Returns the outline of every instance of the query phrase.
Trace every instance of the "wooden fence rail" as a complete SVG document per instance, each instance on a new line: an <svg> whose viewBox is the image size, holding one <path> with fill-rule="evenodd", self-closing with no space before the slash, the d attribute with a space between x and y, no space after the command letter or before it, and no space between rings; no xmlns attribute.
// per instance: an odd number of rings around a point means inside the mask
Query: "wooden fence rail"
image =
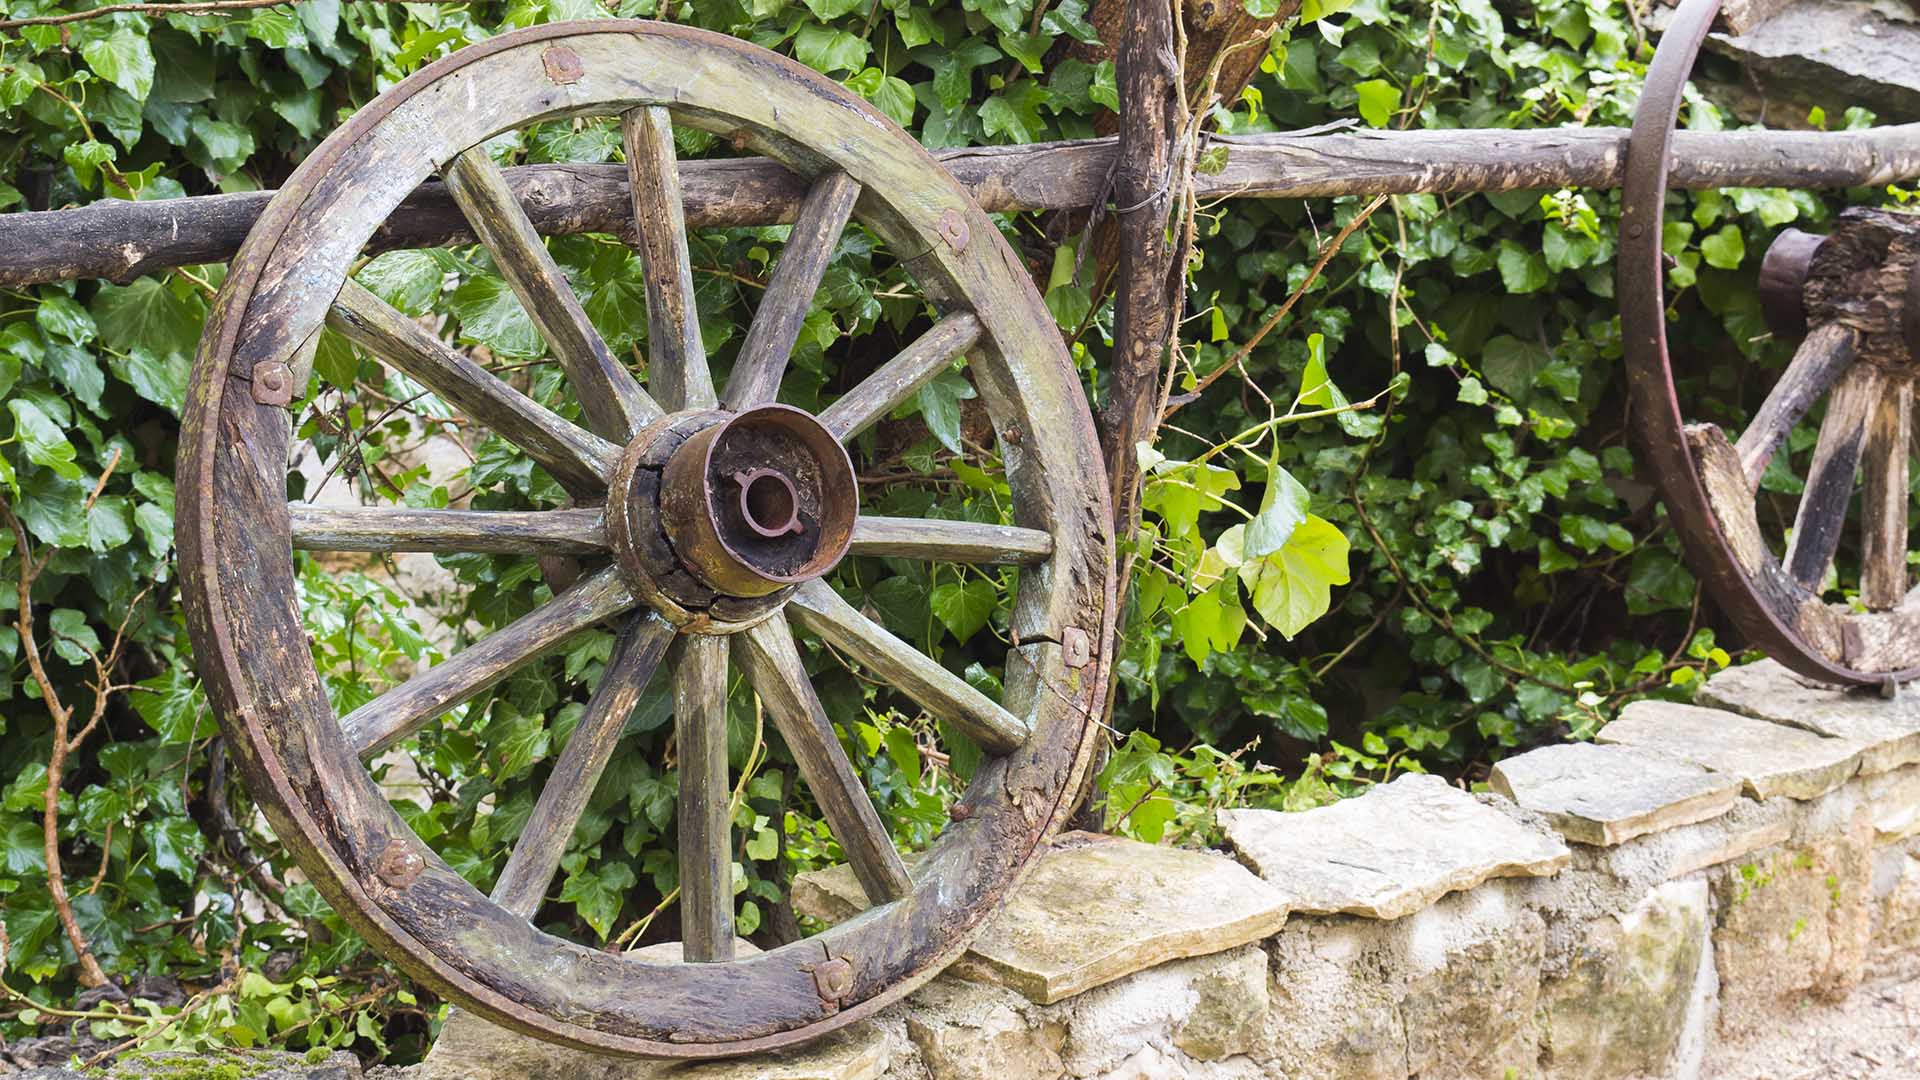
<svg viewBox="0 0 1920 1080"><path fill-rule="evenodd" d="M1622 128L1276 134L1216 139L1228 149L1224 169L1194 178L1199 198L1306 197L1415 192L1458 193L1565 187L1610 188L1620 184L1627 132ZM121 281L164 268L230 259L273 194L267 191L144 202L103 200L80 208L0 215L0 287L91 277ZM1677 188L1877 186L1920 176L1920 123L1844 132L1679 132L1672 182ZM1111 138L943 151L938 156L990 212L1053 210L1088 206L1104 193L1117 144ZM632 232L625 168L620 165L536 165L506 170L512 186L542 233ZM687 223L694 228L791 222L806 186L770 160L685 161L681 167ZM374 238L371 250L473 243L475 238L443 184L426 183L403 203Z"/></svg>

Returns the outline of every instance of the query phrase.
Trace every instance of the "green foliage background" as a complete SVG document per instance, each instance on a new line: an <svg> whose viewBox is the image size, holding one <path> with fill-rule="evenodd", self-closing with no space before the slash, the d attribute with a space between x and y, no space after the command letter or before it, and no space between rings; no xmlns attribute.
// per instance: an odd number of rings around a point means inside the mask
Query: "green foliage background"
<svg viewBox="0 0 1920 1080"><path fill-rule="evenodd" d="M1587 733L1622 696L1677 688L1727 657L1626 446L1611 263L1618 197L1608 191L1531 192L1481 197L1232 202L1199 208L1175 415L1153 453L1115 721L1128 736L1109 768L1111 818L1142 839L1203 840L1221 802L1307 806L1408 767L1467 776L1514 747ZM292 871L229 774L191 667L171 568L174 441L190 358L220 266L112 284L87 281L0 293L0 483L32 546L34 623L58 694L87 716L98 657L127 626L104 722L70 763L58 804L65 875L82 929L106 969L222 988L152 1044L344 1045L403 1058L421 1049L436 1008L361 944ZM358 105L430 60L507 28L567 18L656 15L652 0L393 5L314 0L232 16L113 15L0 39L0 210L271 187ZM1253 88L1208 118L1219 132L1279 131L1357 117L1362 126L1436 128L1625 124L1649 49L1618 0L1553 0L1502 10L1483 0L1321 2L1277 33ZM1066 42L1092 42L1085 1L725 0L678 5L670 15L785 52L853 87L933 147L1087 136L1115 95L1112 66L1059 58ZM489 885L608 653L600 634L504 686L382 768L419 775L412 825L477 885ZM1737 425L1787 353L1761 326L1752 284L1759 254L1780 226L1820 227L1843 202L1887 194L1726 191L1672 197L1668 237L1683 386L1699 417ZM25 551L0 536L0 897L7 937L0 1033L10 1040L55 1029L77 990L75 956L46 898L40 818L51 724L12 623ZM458 584L447 596L403 597L381 566L302 558L301 580L317 661L342 712L467 637L521 615L550 594L531 560L473 555L441 560ZM467 476L450 483L414 462L450 414L400 376L329 340L299 422L321 465L373 501L489 507L558 505L554 483L498 439L477 443ZM655 688L594 799L539 921L589 940L673 937L673 803L665 695ZM957 372L924 390L860 455L885 512L1007 520L1006 492ZM901 844L925 843L978 752L814 649L819 687ZM788 934L780 883L838 855L777 742L738 693L733 728L741 933ZM361 271L362 283L515 371L530 393L567 411L576 407L483 252L453 250L385 255ZM824 402L923 328L926 313L892 259L855 230L841 246L804 335L788 400ZM979 686L996 688L1008 576L859 561L840 587ZM785 233L778 230L705 231L694 240L703 334L724 369ZM616 351L645 341L639 262L609 237L574 237L550 245ZM1007 218L1098 400L1111 322L1035 219ZM619 154L617 128L562 122L495 146L514 161L604 161ZM1309 273L1323 242L1370 212L1317 278ZM135 1019L92 1017L102 1039L148 1030ZM9 17L69 10L69 4L0 0ZM1729 121L1695 96L1685 122L1709 129ZM1296 291L1293 308L1258 345L1235 354ZM1799 481L1777 463L1766 488L1790 499ZM1233 362L1243 366L1184 402L1201 378ZM682 156L713 150L692 132Z"/></svg>

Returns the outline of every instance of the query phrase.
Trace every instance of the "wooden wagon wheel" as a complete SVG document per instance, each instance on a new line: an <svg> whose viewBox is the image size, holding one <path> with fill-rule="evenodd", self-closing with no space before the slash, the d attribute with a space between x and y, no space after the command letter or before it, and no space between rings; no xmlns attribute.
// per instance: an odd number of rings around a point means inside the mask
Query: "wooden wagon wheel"
<svg viewBox="0 0 1920 1080"><path fill-rule="evenodd" d="M522 1031L587 1049L653 1056L710 1057L798 1043L852 1021L903 995L953 959L1066 811L1090 754L1112 620L1111 541L1097 442L1075 373L1045 307L997 229L928 154L866 103L794 62L725 37L667 24L608 21L544 26L504 35L435 63L379 97L319 147L279 193L236 259L203 338L182 440L181 552L190 629L215 708L276 831L326 897L386 954L455 1001ZM288 508L289 400L323 323L337 329L527 452L574 495L574 509L535 512ZM482 691L515 668L595 624L620 627L612 658L490 897L477 892L407 829L361 762ZM343 717L329 707L295 606L294 549L473 551L582 555L587 571L551 602ZM679 811L686 963L653 962L560 939L529 924L583 807L655 665L671 669L681 770ZM754 956L733 953L725 719L728 659L745 670L876 909L815 937ZM481 142L530 122L594 114L621 116L648 296L650 373L644 389L599 339ZM347 278L348 269L390 210L434 173L443 178L577 390L588 431L533 403ZM705 129L780 162L812 185L725 387L715 387L699 336L675 164L673 124ZM812 631L980 742L988 754L938 839L909 875L811 688L788 620ZM991 415L1015 498L1017 527L861 516L845 442L963 354ZM1002 701L993 701L860 614L820 579L847 552L1021 567ZM823 269L850 216L900 258L941 317L930 331L817 416L771 403Z"/></svg>
<svg viewBox="0 0 1920 1080"><path fill-rule="evenodd" d="M1664 200L1674 124L1693 60L1720 6L1720 0L1686 0L1675 13L1650 65L1629 144L1620 227L1619 292L1632 417L1643 473L1660 488L1691 565L1724 613L1748 639L1795 672L1830 682L1888 687L1920 677L1920 592L1909 593L1908 543L1914 387L1920 372L1920 217L1862 209L1843 213L1832 237L1822 238L1787 229L1769 249L1760 275L1768 325L1784 337L1805 333L1794 358L1737 440L1711 424L1687 424L1675 389L1666 348L1662 252ZM1755 508L1760 479L1793 428L1824 395L1825 409L1795 519L1779 547L1769 543ZM1856 470L1862 477L1860 568L1856 603L1828 603L1824 584L1834 563L1856 486Z"/></svg>

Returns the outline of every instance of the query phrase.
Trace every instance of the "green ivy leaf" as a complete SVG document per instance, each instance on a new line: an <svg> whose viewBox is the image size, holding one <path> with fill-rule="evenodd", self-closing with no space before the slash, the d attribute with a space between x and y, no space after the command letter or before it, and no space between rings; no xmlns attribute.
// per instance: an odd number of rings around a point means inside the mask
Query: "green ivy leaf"
<svg viewBox="0 0 1920 1080"><path fill-rule="evenodd" d="M1308 518L1309 492L1287 471L1276 464L1270 466L1270 474L1261 510L1244 528L1243 553L1245 558L1261 558L1284 549L1296 528Z"/></svg>
<svg viewBox="0 0 1920 1080"><path fill-rule="evenodd" d="M795 57L808 66L825 74L858 69L863 65L871 49L867 41L849 32L815 24L809 24L801 27L794 39Z"/></svg>
<svg viewBox="0 0 1920 1080"><path fill-rule="evenodd" d="M1500 335L1488 341L1481 358L1481 368L1488 382L1512 398L1524 398L1532 388L1536 379L1551 361L1551 355L1537 343L1523 341L1510 335Z"/></svg>
<svg viewBox="0 0 1920 1080"><path fill-rule="evenodd" d="M177 355L190 358L197 346L206 311L196 297L179 295L166 281L147 275L124 287L102 282L91 303L91 314L101 339L108 348L123 353L142 347L157 355Z"/></svg>
<svg viewBox="0 0 1920 1080"><path fill-rule="evenodd" d="M5 869L8 874L26 876L46 873L44 837L41 827L32 820L24 817L9 817L0 836L4 841L0 848L4 853ZM6 923L11 932L17 933L11 903Z"/></svg>
<svg viewBox="0 0 1920 1080"><path fill-rule="evenodd" d="M1046 125L1039 113L1039 107L1051 100L1046 88L1031 80L1020 80L1003 92L988 99L980 108L980 118L984 132L990 136L1005 135L1017 143L1030 143L1042 138Z"/></svg>
<svg viewBox="0 0 1920 1080"><path fill-rule="evenodd" d="M922 417L928 428L946 449L955 454L963 453L961 438L961 401L974 398L977 392L962 374L951 371L944 371L919 389L916 398Z"/></svg>
<svg viewBox="0 0 1920 1080"><path fill-rule="evenodd" d="M121 89L137 102L145 102L155 78L155 61L148 42L144 20L116 18L106 22L85 22L74 25L73 35L78 43L81 56L95 73Z"/></svg>
<svg viewBox="0 0 1920 1080"><path fill-rule="evenodd" d="M93 340L98 332L94 318L72 298L63 293L43 293L34 314L35 323L51 338L60 338L78 345L83 345Z"/></svg>
<svg viewBox="0 0 1920 1080"><path fill-rule="evenodd" d="M933 613L962 645L984 626L998 603L998 591L990 581L976 577L963 582L946 582L936 586L931 592L929 598Z"/></svg>
<svg viewBox="0 0 1920 1080"><path fill-rule="evenodd" d="M184 883L195 881L197 860L204 847L204 837L191 818L180 816L169 816L156 820L150 820L142 827L142 836L146 840L156 868L175 877Z"/></svg>
<svg viewBox="0 0 1920 1080"><path fill-rule="evenodd" d="M1543 254L1524 247L1509 238L1500 241L1497 263L1504 286L1509 293L1524 294L1535 292L1545 287L1552 278Z"/></svg>
<svg viewBox="0 0 1920 1080"><path fill-rule="evenodd" d="M15 397L9 400L7 406L15 421L15 434L30 461L53 470L58 476L75 480L84 474L75 463L76 451L61 430L33 400Z"/></svg>
<svg viewBox="0 0 1920 1080"><path fill-rule="evenodd" d="M1718 269L1729 270L1738 269L1745 257L1745 247L1743 233L1737 224L1727 224L1700 241L1700 251L1709 265Z"/></svg>
<svg viewBox="0 0 1920 1080"><path fill-rule="evenodd" d="M1340 530L1325 519L1309 515L1289 536L1285 546L1270 556L1244 563L1239 570L1242 585L1247 589L1260 616L1289 640L1328 611L1331 598L1330 586L1347 584L1349 542Z"/></svg>
<svg viewBox="0 0 1920 1080"><path fill-rule="evenodd" d="M574 904L577 912L604 941L610 933L628 894L638 882L632 868L624 862L612 861L593 867L582 866L569 873L563 885L559 901Z"/></svg>
<svg viewBox="0 0 1920 1080"><path fill-rule="evenodd" d="M504 279L490 275L471 277L449 296L449 308L459 324L459 337L462 343L484 345L496 354L505 357L528 358L542 356L546 350L545 342Z"/></svg>
<svg viewBox="0 0 1920 1080"><path fill-rule="evenodd" d="M1402 97L1400 88L1385 80L1371 79L1354 86L1358 96L1358 110L1362 118L1371 126L1379 128L1387 127L1400 106Z"/></svg>

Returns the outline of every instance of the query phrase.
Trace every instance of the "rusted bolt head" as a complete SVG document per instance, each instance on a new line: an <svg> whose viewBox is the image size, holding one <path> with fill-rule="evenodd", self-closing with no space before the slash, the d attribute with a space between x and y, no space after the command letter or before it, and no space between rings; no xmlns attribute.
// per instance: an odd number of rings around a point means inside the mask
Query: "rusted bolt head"
<svg viewBox="0 0 1920 1080"><path fill-rule="evenodd" d="M421 875L425 868L425 860L412 846L402 839L396 838L388 842L376 864L376 873L384 883L395 888L406 888Z"/></svg>
<svg viewBox="0 0 1920 1080"><path fill-rule="evenodd" d="M965 251L970 238L970 229L958 210L950 208L942 213L938 222L938 233L955 252Z"/></svg>
<svg viewBox="0 0 1920 1080"><path fill-rule="evenodd" d="M1061 640L1065 661L1069 668L1084 668L1091 660L1091 645L1089 636L1084 629L1070 625L1063 630Z"/></svg>
<svg viewBox="0 0 1920 1080"><path fill-rule="evenodd" d="M280 361L264 361L255 365L252 372L252 396L257 403L272 405L285 405L290 403L292 396L292 374L287 364Z"/></svg>
<svg viewBox="0 0 1920 1080"><path fill-rule="evenodd" d="M581 57L571 49L562 45L548 47L542 54L543 67L549 80L557 84L565 85L577 82L584 76L584 66Z"/></svg>
<svg viewBox="0 0 1920 1080"><path fill-rule="evenodd" d="M818 994L823 1001L837 1003L849 994L853 987L853 970L851 964L843 958L836 957L813 967L812 972Z"/></svg>

